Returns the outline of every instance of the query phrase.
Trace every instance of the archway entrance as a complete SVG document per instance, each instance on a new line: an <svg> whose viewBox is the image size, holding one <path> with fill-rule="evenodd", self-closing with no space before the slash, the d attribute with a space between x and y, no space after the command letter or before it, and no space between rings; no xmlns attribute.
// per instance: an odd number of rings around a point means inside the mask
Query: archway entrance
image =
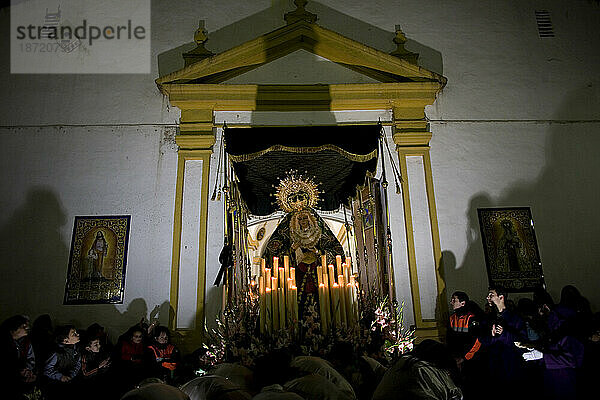
<svg viewBox="0 0 600 400"><path fill-rule="evenodd" d="M188 64L185 68L157 79L157 85L173 105L181 109L180 132L176 139L179 149L173 243L171 286L172 327L176 329L180 302L179 289L182 248L182 212L187 164L200 162L199 184L200 190L199 205L197 270L198 282L195 328L202 328L204 323L207 275L207 231L210 173L216 166L209 163L220 125L214 118L215 112L228 111L253 112L280 112L389 110L391 117L385 128L395 143L403 180L401 184L402 207L393 211L402 225L391 227L399 232L404 231L402 240L406 248L404 259L395 264L398 269L402 264L408 271L414 324L420 337L436 337L440 334L435 312L436 306L444 307L445 299L440 299L445 285L438 272L441 256L429 152L430 134L424 110L426 105L431 105L447 80L443 77L416 65L414 54L402 50L405 39L401 31L397 35L398 49L391 55L345 37L318 25L311 14L299 9L292 13L285 26L216 55L202 51L207 36L196 34L198 49L189 53ZM227 80L240 75L299 50L305 51L373 78L380 83L299 85L228 84ZM415 236L421 226L427 227L421 232L429 238L424 246L417 246ZM412 217L416 215L426 215L425 223L416 227ZM418 199L419 211L414 199ZM426 282L429 289L423 290Z"/></svg>

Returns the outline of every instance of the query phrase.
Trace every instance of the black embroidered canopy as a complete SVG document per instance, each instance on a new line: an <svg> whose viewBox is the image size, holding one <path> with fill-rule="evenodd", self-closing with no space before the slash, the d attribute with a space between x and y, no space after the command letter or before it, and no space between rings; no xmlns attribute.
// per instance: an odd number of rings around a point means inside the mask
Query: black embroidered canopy
<svg viewBox="0 0 600 400"><path fill-rule="evenodd" d="M348 199L355 194L357 185L362 185L368 174L375 174L377 163L378 143L381 127L377 125L351 125L345 126L273 127L241 128L225 128L225 147L239 181L240 192L251 213L255 215L268 215L278 210L274 199L275 188L288 171L293 170L312 178L319 184L320 201L316 208L325 211L332 211L344 204L348 204Z"/></svg>

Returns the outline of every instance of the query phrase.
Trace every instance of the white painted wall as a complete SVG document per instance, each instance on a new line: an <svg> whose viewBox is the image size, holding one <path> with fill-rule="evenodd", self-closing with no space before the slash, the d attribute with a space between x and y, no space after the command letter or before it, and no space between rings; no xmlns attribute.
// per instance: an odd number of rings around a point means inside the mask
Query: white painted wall
<svg viewBox="0 0 600 400"><path fill-rule="evenodd" d="M34 317L47 312L61 322L74 322L84 328L96 321L119 333L149 313L156 307L161 321L167 323L169 292L176 163L173 128L146 127L56 127L0 129L0 165L3 172L0 176L0 202L2 213L0 220L0 262L2 273L0 301L2 317L21 312ZM74 219L81 215L132 215L126 271L125 298L123 305L62 305Z"/></svg>
<svg viewBox="0 0 600 400"><path fill-rule="evenodd" d="M291 1L207 1L152 2L152 73L148 75L10 75L9 70L9 8L0 9L1 40L0 83L3 89L0 113L0 222L1 318L20 311L35 317L47 311L59 322L75 321L80 327L98 321L118 332L159 306L161 321L166 322L166 302L169 296L176 158L172 138L180 110L168 106L153 80L184 65L180 53L193 48L192 37L200 19L205 19L210 38L206 47L217 53L283 25L283 12L292 10ZM320 25L384 51L393 51L393 27L399 23L409 39L408 48L421 54L421 65L447 77L449 82L434 105L427 109L433 134L431 154L448 290L464 289L479 301L485 295L487 280L475 208L482 206L531 206L548 286L555 299L564 284L575 284L598 310L600 299L594 267L600 255L595 242L600 233L600 222L596 207L600 198L598 183L600 165L595 151L600 143L600 51L600 6L590 1L446 1L323 0L308 3L307 9L318 14ZM132 214L125 302L117 306L62 306L62 301L74 215ZM320 75L314 65L327 65L322 61L293 55L293 70L266 69L245 77L264 82L289 78L293 82L340 79L338 66L328 64ZM211 287L222 242L221 203L209 203L207 286L207 310L214 313L219 303L218 290ZM407 275L402 268L402 222L400 212L393 215L399 293L408 298ZM557 36L553 39L538 39L534 15L536 8L550 10ZM270 123L290 116L256 114L249 117L252 122ZM300 124L322 123L323 115L295 115ZM216 155L211 158L211 190L215 178Z"/></svg>

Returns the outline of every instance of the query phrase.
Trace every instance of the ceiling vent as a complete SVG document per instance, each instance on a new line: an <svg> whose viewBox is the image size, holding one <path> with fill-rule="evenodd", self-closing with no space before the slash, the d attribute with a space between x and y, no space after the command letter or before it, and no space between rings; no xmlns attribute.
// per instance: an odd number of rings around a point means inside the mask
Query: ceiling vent
<svg viewBox="0 0 600 400"><path fill-rule="evenodd" d="M555 37L554 33L551 19L550 12L546 10L536 10L535 13L539 37L542 38Z"/></svg>

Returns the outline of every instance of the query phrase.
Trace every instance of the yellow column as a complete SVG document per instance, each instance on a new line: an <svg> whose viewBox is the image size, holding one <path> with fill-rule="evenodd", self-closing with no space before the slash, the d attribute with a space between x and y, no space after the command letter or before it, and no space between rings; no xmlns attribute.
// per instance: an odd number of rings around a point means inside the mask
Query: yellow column
<svg viewBox="0 0 600 400"><path fill-rule="evenodd" d="M445 315L446 300L442 298L445 287L445 283L440 273L441 249L430 158L429 151L429 142L432 135L429 131L423 108L415 108L393 107L393 137L398 153L401 174L403 178L402 187L402 192L410 281L417 340L420 341L426 338L440 338L444 333L445 321L441 321L441 316ZM426 194L429 214L434 261L437 291L437 299L436 309L443 311L436 316L436 320L425 320L422 315L417 268L413 223L411 208L407 166L407 156L422 156L424 172Z"/></svg>
<svg viewBox="0 0 600 400"><path fill-rule="evenodd" d="M180 123L180 133L176 138L176 142L179 147L178 154L174 218L173 235L173 244L170 291L170 311L169 326L171 330L178 332L187 339L179 345L189 348L194 349L200 342L204 329L204 311L206 276L206 252L209 187L210 158L215 140L213 125L212 110L182 110L182 117ZM202 173L200 217L198 222L199 226L198 276L196 314L196 322L195 329L177 329L177 317L179 298L179 282L180 252L182 229L182 221L185 167L188 160L202 160Z"/></svg>

